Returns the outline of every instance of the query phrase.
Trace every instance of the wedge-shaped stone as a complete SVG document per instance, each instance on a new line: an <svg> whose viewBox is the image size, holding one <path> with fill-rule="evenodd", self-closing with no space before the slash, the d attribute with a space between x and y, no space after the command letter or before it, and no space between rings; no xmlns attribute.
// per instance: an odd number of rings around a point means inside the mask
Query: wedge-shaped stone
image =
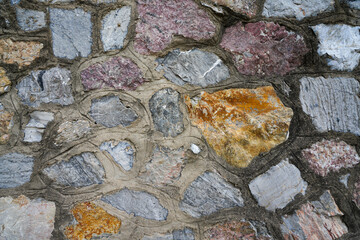
<svg viewBox="0 0 360 240"><path fill-rule="evenodd" d="M54 144L58 146L63 145L61 144L67 143L78 140L82 138L91 132L90 124L89 121L82 120L79 120L75 121L66 121L60 124L57 130L57 132Z"/></svg>
<svg viewBox="0 0 360 240"><path fill-rule="evenodd" d="M135 151L129 142L125 141L121 141L117 144L116 144L112 141L108 141L110 142L105 142L101 144L100 149L101 150L108 152L116 163L120 165L124 170L129 171L133 167L135 155Z"/></svg>
<svg viewBox="0 0 360 240"><path fill-rule="evenodd" d="M11 82L7 76L6 77L6 73L5 69L0 67L0 95L4 93L9 92L11 88Z"/></svg>
<svg viewBox="0 0 360 240"><path fill-rule="evenodd" d="M30 114L30 120L28 124L26 126L24 130L24 134L25 134L24 138L24 142L39 142L42 140L42 136L45 130L48 123L54 120L54 114L50 112L35 111Z"/></svg>
<svg viewBox="0 0 360 240"><path fill-rule="evenodd" d="M10 153L0 156L0 188L10 188L17 187L26 183L30 181L30 178L33 171L34 158L33 157L17 153Z"/></svg>
<svg viewBox="0 0 360 240"><path fill-rule="evenodd" d="M194 233L193 235L193 230L189 228L185 228L180 230L175 230L170 234L159 234L150 236L146 236L141 240L195 240Z"/></svg>
<svg viewBox="0 0 360 240"><path fill-rule="evenodd" d="M38 30L45 27L46 25L45 14L46 16L45 12L33 10L28 9L16 8L16 15L18 23L21 29L25 31L33 31Z"/></svg>
<svg viewBox="0 0 360 240"><path fill-rule="evenodd" d="M0 102L0 144L5 144L9 141L10 137L10 131L13 125L13 120L12 122L13 116L14 114L5 110L3 105Z"/></svg>

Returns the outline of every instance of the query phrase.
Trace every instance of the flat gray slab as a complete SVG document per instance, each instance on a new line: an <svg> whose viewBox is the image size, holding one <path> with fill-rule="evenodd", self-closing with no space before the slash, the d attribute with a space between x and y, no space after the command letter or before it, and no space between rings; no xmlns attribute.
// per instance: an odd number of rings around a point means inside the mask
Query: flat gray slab
<svg viewBox="0 0 360 240"><path fill-rule="evenodd" d="M25 155L18 153L9 153L4 155L0 156L0 188L10 188L17 187L25 183L30 181L30 179L33 169L34 158L30 156Z"/></svg>
<svg viewBox="0 0 360 240"><path fill-rule="evenodd" d="M135 151L129 142L123 141L122 141L117 144L111 141L109 141L101 144L99 148L104 151L108 152L112 157L115 162L121 166L124 170L129 171L133 167L135 155Z"/></svg>
<svg viewBox="0 0 360 240"><path fill-rule="evenodd" d="M33 10L28 9L16 8L16 15L17 21L21 29L25 31L33 31L38 30L45 27L46 26L45 13L45 12Z"/></svg>

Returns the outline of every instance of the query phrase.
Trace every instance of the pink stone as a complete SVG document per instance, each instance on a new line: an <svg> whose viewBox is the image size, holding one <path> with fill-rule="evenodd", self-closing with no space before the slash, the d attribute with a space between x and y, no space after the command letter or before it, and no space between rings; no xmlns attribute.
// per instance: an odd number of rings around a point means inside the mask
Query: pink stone
<svg viewBox="0 0 360 240"><path fill-rule="evenodd" d="M240 73L247 75L284 75L302 64L304 55L309 51L302 36L290 31L287 31L284 27L272 22L261 22L249 23L244 25L240 22L226 29L221 42L220 46L232 54L235 65Z"/></svg>
<svg viewBox="0 0 360 240"><path fill-rule="evenodd" d="M360 177L356 183L355 182L353 196L353 200L356 204L359 209L360 207Z"/></svg>

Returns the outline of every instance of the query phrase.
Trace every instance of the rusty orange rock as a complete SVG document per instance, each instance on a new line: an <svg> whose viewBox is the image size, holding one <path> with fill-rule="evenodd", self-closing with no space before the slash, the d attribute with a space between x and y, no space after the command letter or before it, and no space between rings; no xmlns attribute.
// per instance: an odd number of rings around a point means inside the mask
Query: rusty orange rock
<svg viewBox="0 0 360 240"><path fill-rule="evenodd" d="M14 114L3 110L3 108L1 104L0 105L0 144L5 144L9 141L10 135L10 130L12 126L12 119Z"/></svg>
<svg viewBox="0 0 360 240"><path fill-rule="evenodd" d="M6 92L9 92L10 90L11 85L11 81L9 79L6 75L6 73L5 69L4 69L0 67L0 94L2 94Z"/></svg>
<svg viewBox="0 0 360 240"><path fill-rule="evenodd" d="M232 89L219 91L211 94L206 92L202 92L199 98L190 99L189 95L184 97L192 124L200 128L207 141L217 154L223 158L230 164L237 167L247 167L253 158L260 154L268 151L286 140L291 119L293 115L292 109L284 106L272 87L268 86L254 89Z"/></svg>

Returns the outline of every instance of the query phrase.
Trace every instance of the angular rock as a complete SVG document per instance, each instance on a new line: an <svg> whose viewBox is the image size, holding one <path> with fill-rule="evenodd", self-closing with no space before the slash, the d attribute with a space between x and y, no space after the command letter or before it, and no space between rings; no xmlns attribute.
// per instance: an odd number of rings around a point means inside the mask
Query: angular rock
<svg viewBox="0 0 360 240"><path fill-rule="evenodd" d="M50 240L52 237L52 232L54 229L56 207L54 202L47 201L41 198L32 200L21 194L18 198L6 197L0 198L0 225L2 228L0 235L0 239L23 239L36 240Z"/></svg>
<svg viewBox="0 0 360 240"><path fill-rule="evenodd" d="M116 145L113 141L112 141L101 143L100 150L108 152L116 163L120 165L124 170L129 171L133 166L135 156L135 152L133 148L130 143L125 141L121 141L117 144Z"/></svg>
<svg viewBox="0 0 360 240"><path fill-rule="evenodd" d="M137 90L135 89L146 81L142 76L142 72L139 68L131 59L119 56L120 57L114 57L103 63L97 63L87 68L81 72L81 78L85 91L95 89L108 88L106 87L125 90Z"/></svg>
<svg viewBox="0 0 360 240"><path fill-rule="evenodd" d="M174 0L153 0L149 5L147 0L139 0L137 3L137 10L139 14L139 20L136 26L136 35L134 45L135 50L139 53L144 54L149 54L159 52L166 48L171 42L174 35L178 35L196 40L203 40L212 38L215 34L216 27L210 19L209 15L192 0L184 0L180 1Z"/></svg>
<svg viewBox="0 0 360 240"><path fill-rule="evenodd" d="M30 178L33 171L33 167L34 159L33 157L17 153L9 153L4 155L0 156L0 188L12 188L17 187L26 183L30 181Z"/></svg>
<svg viewBox="0 0 360 240"><path fill-rule="evenodd" d="M193 153L195 154L199 154L201 151L200 147L199 146L195 144L191 144L190 148Z"/></svg>
<svg viewBox="0 0 360 240"><path fill-rule="evenodd" d="M320 142L314 143L310 148L302 150L302 157L308 162L310 167L313 171L319 175L324 176L331 172L339 172L340 169L345 168L351 168L360 162L360 158L355 149L355 147L349 145L343 141L327 140L324 139Z"/></svg>
<svg viewBox="0 0 360 240"><path fill-rule="evenodd" d="M267 210L272 211L283 208L294 199L295 196L300 193L304 195L308 185L302 178L299 169L294 166L295 165L289 163L288 160L283 160L277 165L272 167L265 173L260 175L251 181L249 185L250 190L252 194L258 202L259 205L266 208Z"/></svg>
<svg viewBox="0 0 360 240"><path fill-rule="evenodd" d="M232 89L219 91L211 94L203 91L199 97L191 99L187 96L184 97L192 124L200 128L209 145L214 149L216 153L224 159L230 164L237 167L245 167L249 165L252 159L260 154L268 151L286 140L291 119L293 115L291 108L285 107L277 96L275 90L270 87L261 87L254 89Z"/></svg>
<svg viewBox="0 0 360 240"><path fill-rule="evenodd" d="M171 52L163 58L158 58L159 65L156 70L164 70L164 76L169 80L174 83L179 85L190 84L205 87L209 85L213 85L222 81L230 77L229 70L227 67L218 56L212 53L199 50L200 49L192 49L194 50L185 51L175 50Z"/></svg>
<svg viewBox="0 0 360 240"><path fill-rule="evenodd" d="M57 131L56 137L54 143L55 145L59 146L65 143L67 143L78 140L84 137L90 133L91 131L90 124L88 121L82 120L77 120L75 121L66 121L60 124Z"/></svg>
<svg viewBox="0 0 360 240"><path fill-rule="evenodd" d="M236 67L240 73L247 75L284 75L302 65L304 55L309 51L302 36L293 32L285 30L285 27L272 22L259 22L249 23L244 25L240 22L226 29L221 42L220 46L230 53L231 53Z"/></svg>
<svg viewBox="0 0 360 240"><path fill-rule="evenodd" d="M194 235L192 229L188 228L185 228L181 230L174 230L171 234L159 235L161 234L150 236L146 236L141 240L195 240Z"/></svg>
<svg viewBox="0 0 360 240"><path fill-rule="evenodd" d="M91 53L92 41L92 32L91 13L87 12L80 8L69 10L54 8L50 8L50 27L52 35L53 51L56 57L64 58L73 59L79 56L82 57L87 57Z"/></svg>
<svg viewBox="0 0 360 240"><path fill-rule="evenodd" d="M339 181L343 184L344 184L347 189L348 187L348 182L350 175L351 174L347 174L340 176Z"/></svg>
<svg viewBox="0 0 360 240"><path fill-rule="evenodd" d="M28 9L16 8L16 13L17 21L21 29L25 31L33 31L38 30L45 27L46 26L45 13L45 12L33 10Z"/></svg>
<svg viewBox="0 0 360 240"><path fill-rule="evenodd" d="M168 136L174 137L182 133L184 129L183 118L183 114L180 109L179 102L180 98L180 94L176 91L170 88L166 88L158 91L153 95L149 101L149 106L151 113L154 125L156 130L162 133L166 137L170 137Z"/></svg>
<svg viewBox="0 0 360 240"><path fill-rule="evenodd" d="M256 15L258 8L256 4L256 1L252 0L204 0L201 2L208 3L212 3L216 5L219 5L224 6L229 8L235 12L243 14L249 17L252 17Z"/></svg>
<svg viewBox="0 0 360 240"><path fill-rule="evenodd" d="M6 77L6 73L5 69L0 67L0 95L10 91L11 87L11 82L7 76Z"/></svg>
<svg viewBox="0 0 360 240"><path fill-rule="evenodd" d="M295 240L318 239L337 239L348 232L347 226L342 222L341 217L343 214L339 209L329 191L325 191L323 195L321 195L319 201L308 202L302 205L300 209L295 211L294 215L286 215L282 217L284 223L281 226L282 233L285 240Z"/></svg>
<svg viewBox="0 0 360 240"><path fill-rule="evenodd" d="M360 99L358 95L360 91L360 85L358 81L353 78L338 77L330 78L319 77L315 78L307 77L300 78L300 94L299 96L303 111L311 117L313 123L318 131L323 132L329 131L344 132L349 132L359 136L360 134Z"/></svg>
<svg viewBox="0 0 360 240"><path fill-rule="evenodd" d="M116 127L116 126L120 125L124 127L128 126L138 118L138 116L134 110L124 105L117 96L106 96L101 98L92 100L91 108L89 114L94 119L96 123L99 123L104 126L108 128Z"/></svg>
<svg viewBox="0 0 360 240"><path fill-rule="evenodd" d="M167 220L168 210L164 208L156 197L148 193L143 191L138 191L130 190L127 188L125 188L113 194L102 197L103 198L100 199L118 209L126 212L129 214L134 214L134 216L139 216L148 219L160 221Z"/></svg>
<svg viewBox="0 0 360 240"><path fill-rule="evenodd" d="M41 103L51 103L63 105L69 105L73 103L74 99L72 95L72 91L70 82L71 80L71 72L63 68L56 67L46 70L40 70L32 71L27 77L23 78L17 86L18 94L21 99L23 104L33 107L39 107Z"/></svg>
<svg viewBox="0 0 360 240"><path fill-rule="evenodd" d="M2 104L0 102L0 144L5 144L9 141L10 135L10 131L13 125L13 120L12 122L13 116L14 114L5 110Z"/></svg>
<svg viewBox="0 0 360 240"><path fill-rule="evenodd" d="M30 114L30 120L28 124L26 126L24 130L24 134L25 134L23 142L40 142L42 139L42 135L44 132L48 123L54 120L54 114L50 112L35 111Z"/></svg>
<svg viewBox="0 0 360 240"><path fill-rule="evenodd" d="M185 191L183 198L179 204L180 209L193 217L200 217L209 215L223 209L236 207L240 207L244 206L244 201L239 190L227 182L219 175L215 173L209 172L205 172L195 180L191 183Z"/></svg>
<svg viewBox="0 0 360 240"><path fill-rule="evenodd" d="M103 167L100 162L93 153L87 152L72 157L67 161L62 161L44 169L43 172L46 176L53 180L58 184L65 186L79 187L83 187L92 185L97 184L102 184L105 178L105 172Z"/></svg>

